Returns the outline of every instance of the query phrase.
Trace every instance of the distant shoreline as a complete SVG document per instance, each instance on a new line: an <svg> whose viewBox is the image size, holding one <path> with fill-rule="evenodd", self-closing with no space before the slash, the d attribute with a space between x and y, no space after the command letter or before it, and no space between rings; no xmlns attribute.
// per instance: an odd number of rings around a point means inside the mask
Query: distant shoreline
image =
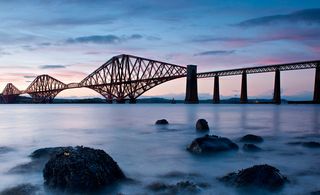
<svg viewBox="0 0 320 195"><path fill-rule="evenodd" d="M74 99L66 99L58 98L53 100L53 104L107 104L106 100L101 98L96 98ZM164 98L140 98L142 99L137 99L136 103L141 104L183 104L185 100L176 100ZM247 104L273 104L272 99L249 99ZM29 97L19 96L14 104L35 104L37 103L33 103L31 98ZM231 98L227 99L220 100L220 104L240 104L240 98ZM281 104L313 104L313 102L311 101L290 101L283 99ZM201 104L213 104L213 102L210 98L205 100L199 100L200 105Z"/></svg>

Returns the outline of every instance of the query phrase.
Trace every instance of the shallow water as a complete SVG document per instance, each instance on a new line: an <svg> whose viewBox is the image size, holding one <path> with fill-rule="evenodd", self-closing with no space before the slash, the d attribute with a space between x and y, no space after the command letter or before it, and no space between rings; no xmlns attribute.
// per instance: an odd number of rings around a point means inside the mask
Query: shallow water
<svg viewBox="0 0 320 195"><path fill-rule="evenodd" d="M320 105L212 105L208 104L194 105L175 104L121 105L63 105L0 105L0 146L12 148L0 150L0 190L23 183L31 183L40 187L40 194L51 192L42 187L43 180L41 171L22 174L7 173L10 169L17 165L30 161L28 155L36 149L44 147L82 145L102 149L111 155L118 163L127 176L137 181L132 183L122 183L111 189L106 189L108 193L115 194L119 192L126 194L152 194L145 186L153 182L162 182L170 184L187 180L197 183L207 182L210 186L206 188L202 188L200 194L234 194L243 193L238 190L220 183L216 178L236 170L249 167L256 164L269 164L278 168L290 181L278 194L304 194L320 189L320 149L311 149L296 145L287 145L288 142L309 140L320 142ZM198 118L205 118L209 122L210 134L225 136L235 141L240 147L239 152L206 156L193 155L186 151L186 147L193 139L203 135L195 131L195 124ZM243 144L236 140L247 133L251 133L263 136L265 141L258 145L265 151L253 153L244 152L241 148ZM170 125L162 127L153 125L155 121L162 118L168 119ZM186 174L175 174L171 172L181 172Z"/></svg>

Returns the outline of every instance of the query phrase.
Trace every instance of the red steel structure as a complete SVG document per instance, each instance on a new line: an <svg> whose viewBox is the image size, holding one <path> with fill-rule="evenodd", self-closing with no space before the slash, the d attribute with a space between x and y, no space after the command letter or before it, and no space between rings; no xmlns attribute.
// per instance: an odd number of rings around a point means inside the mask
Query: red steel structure
<svg viewBox="0 0 320 195"><path fill-rule="evenodd" d="M296 70L303 69L316 69L315 79L313 103L320 103L320 61L310 61L271 65L260 66L209 72L197 73L197 66L193 65L189 65L186 67L159 61L131 55L122 54L111 58L111 59L85 78L79 83L74 83L66 84L48 75L40 75L28 86L26 90L18 90L12 83L8 83L0 96L0 100L5 103L13 103L20 94L29 94L32 98L33 102L38 103L51 103L57 94L66 89L87 87L96 91L106 98L107 102L113 102L113 100L119 103L123 103L127 100L133 104L139 96L150 89L167 81L183 77L187 77L186 99L186 103L198 103L197 86L197 79L204 78L215 77L213 103L220 103L219 81L219 77L223 76L242 75L241 97L239 102L244 103L248 103L247 90L247 74L251 74L267 72L275 72L275 81L273 102L277 104L281 104L280 77L280 71Z"/></svg>
<svg viewBox="0 0 320 195"><path fill-rule="evenodd" d="M122 54L124 55L114 56L108 61L92 73L85 78L79 83L74 83L66 84L48 75L41 75L35 78L35 80L30 84L26 90L20 91L11 84L7 85L2 94L5 103L12 103L19 94L28 94L31 96L34 103L51 103L57 94L66 89L86 87L96 91L106 98L108 102L116 101L119 103L124 103L127 99L133 104L139 96L150 89L167 81L183 77L185 77L187 73L187 68L182 66L167 63L135 56Z"/></svg>

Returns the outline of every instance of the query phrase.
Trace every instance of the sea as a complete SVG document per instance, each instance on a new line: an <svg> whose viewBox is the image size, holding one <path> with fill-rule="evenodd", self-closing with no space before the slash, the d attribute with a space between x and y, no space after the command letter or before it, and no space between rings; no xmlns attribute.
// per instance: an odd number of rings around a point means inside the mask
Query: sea
<svg viewBox="0 0 320 195"><path fill-rule="evenodd" d="M267 191L251 191L245 192L235 187L227 185L216 179L229 173L260 164L268 164L279 169L281 174L285 175L289 180L282 189L271 194L307 194L311 192L320 190L320 148L308 148L301 145L287 144L291 142L312 141L320 142L320 105L304 105L216 104L198 104L194 105L184 104L10 104L1 104L0 112L0 191L25 183L29 183L38 187L37 194L56 194L44 186L42 171L12 172L12 168L31 161L29 156L34 150L45 147L68 146L85 146L104 150L115 160L131 182L121 182L105 189L99 194L157 194L148 187L154 183L161 183L172 186L181 181L189 181L196 184L207 184L199 188L198 194L267 194L272 193ZM226 137L238 144L240 149L236 152L207 155L194 155L186 150L187 146L195 139L206 134L197 132L195 127L197 120L202 118L207 119L210 129L208 134ZM247 152L242 149L243 144L238 139L247 134L255 134L263 137L264 142L257 144L263 150L259 152ZM169 120L169 125L159 126L154 123L159 119L165 119Z"/></svg>

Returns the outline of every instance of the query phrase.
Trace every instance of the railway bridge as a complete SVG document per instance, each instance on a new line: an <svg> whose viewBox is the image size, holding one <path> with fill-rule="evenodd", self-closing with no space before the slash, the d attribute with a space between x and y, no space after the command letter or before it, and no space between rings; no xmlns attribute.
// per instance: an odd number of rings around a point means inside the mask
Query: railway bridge
<svg viewBox="0 0 320 195"><path fill-rule="evenodd" d="M277 104L281 104L281 90L280 75L282 71L298 70L305 69L315 69L315 77L313 103L320 103L320 61L310 61L252 67L197 73L197 65L191 65L183 66L145 58L131 55L122 54L113 57L78 83L72 83L66 84L48 75L39 75L34 80L25 90L20 90L11 83L7 84L0 96L3 103L14 103L17 97L22 94L30 94L34 103L52 103L55 96L63 90L75 88L89 88L97 92L106 98L106 102L111 103L115 101L118 103L124 103L128 100L131 103L135 103L137 98L144 93L154 87L168 81L179 78L186 77L186 92L185 103L199 103L198 99L197 80L203 78L214 78L214 88L213 103L220 103L220 95L219 78L225 76L242 75L240 103L248 103L247 84L247 74L252 74L268 72L275 72L275 77L274 86L273 103Z"/></svg>

